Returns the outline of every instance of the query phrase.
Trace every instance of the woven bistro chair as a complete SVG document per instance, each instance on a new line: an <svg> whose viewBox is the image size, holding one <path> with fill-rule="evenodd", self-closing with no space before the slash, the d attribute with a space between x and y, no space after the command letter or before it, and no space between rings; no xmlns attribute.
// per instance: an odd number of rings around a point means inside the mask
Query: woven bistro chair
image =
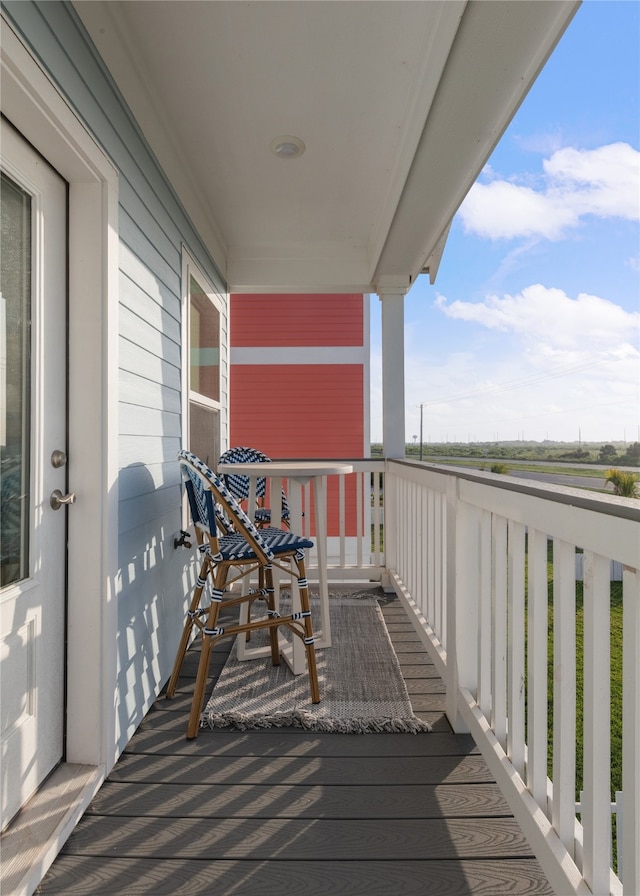
<svg viewBox="0 0 640 896"><path fill-rule="evenodd" d="M218 458L218 464L251 463L271 463L271 458L257 449L245 446L237 446L227 450ZM233 474L225 473L222 477L229 491L251 517L248 502L250 492L250 477L243 474ZM266 492L266 477L257 477L256 482L256 507L253 514L253 521L259 530L271 525L271 509L265 506ZM281 524L290 530L290 510L284 488L282 492L281 515ZM258 589L264 588L264 571L259 569ZM245 615L243 619L250 620L251 607L247 606ZM251 636L248 632L245 640L250 641Z"/></svg>
<svg viewBox="0 0 640 896"><path fill-rule="evenodd" d="M279 528L257 529L220 479L196 455L184 450L178 454L180 467L187 494L202 563L166 694L169 699L174 696L186 652L195 628L202 639L201 652L186 735L189 740L197 737L212 649L221 639L264 628L269 630L272 664L280 665L278 630L284 626L304 642L312 703L318 703L320 699L307 579L305 572L305 549L314 545L310 540ZM300 610L280 616L275 606L273 575L274 567L297 580L300 597ZM218 624L221 607L227 608L251 603L262 598L266 604L266 616L223 627ZM224 596L233 583L248 579L255 570L264 572L265 588L258 592L248 590L239 596ZM202 607L202 598L209 580L211 601L208 607ZM232 535L227 532L228 522L233 528Z"/></svg>
<svg viewBox="0 0 640 896"><path fill-rule="evenodd" d="M239 446L227 450L219 457L218 464L249 463L271 463L271 458L253 447ZM265 506L266 488L266 477L259 477L256 482L256 498L257 506L253 516L255 524L259 528L271 526L271 510ZM222 475L225 483L232 494L241 504L248 500L250 491L250 480L248 476L240 474L227 474ZM290 510L284 489L282 493L281 519L284 526L290 529Z"/></svg>

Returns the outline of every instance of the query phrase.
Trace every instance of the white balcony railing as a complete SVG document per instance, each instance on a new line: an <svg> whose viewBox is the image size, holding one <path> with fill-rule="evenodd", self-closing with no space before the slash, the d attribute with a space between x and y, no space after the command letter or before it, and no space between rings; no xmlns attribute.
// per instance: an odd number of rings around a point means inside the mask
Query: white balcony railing
<svg viewBox="0 0 640 896"><path fill-rule="evenodd" d="M342 528L329 539L329 578L380 580L400 595L447 686L447 714L455 731L470 730L557 893L639 894L640 882L640 503L574 489L553 487L491 474L451 470L409 461L354 461L356 488L344 482L333 494ZM622 841L612 867L611 853L612 762L622 762ZM622 564L622 633L611 631L611 564ZM619 685L620 672L611 674L611 638L622 639L622 695L612 693ZM353 501L357 503L358 531L353 535ZM576 731L582 732L582 749L576 750ZM578 816L576 810L577 789L583 793ZM622 714L612 716L613 696ZM576 588L577 567L584 581Z"/></svg>

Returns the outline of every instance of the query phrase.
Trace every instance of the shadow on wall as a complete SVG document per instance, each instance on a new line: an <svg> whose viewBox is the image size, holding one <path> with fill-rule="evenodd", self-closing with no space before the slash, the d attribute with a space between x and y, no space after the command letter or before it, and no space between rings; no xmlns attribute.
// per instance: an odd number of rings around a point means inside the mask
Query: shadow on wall
<svg viewBox="0 0 640 896"><path fill-rule="evenodd" d="M119 475L119 495L120 531L118 549L118 578L116 591L118 604L117 667L117 738L120 748L124 747L140 723L169 676L183 625L189 596L195 584L194 551L174 547L174 540L181 527L181 493L178 462L156 465L132 464L122 469Z"/></svg>

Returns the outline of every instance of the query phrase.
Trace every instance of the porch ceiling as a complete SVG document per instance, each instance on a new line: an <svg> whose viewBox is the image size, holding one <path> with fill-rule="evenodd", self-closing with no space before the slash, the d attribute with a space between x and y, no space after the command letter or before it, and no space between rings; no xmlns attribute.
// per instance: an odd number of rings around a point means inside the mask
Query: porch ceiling
<svg viewBox="0 0 640 896"><path fill-rule="evenodd" d="M195 225L201 232L231 291L378 291L384 288L408 289L422 269L428 268L433 281L451 220L493 148L579 4L571 0L504 2L348 0L325 2L146 0L79 0L73 3ZM304 141L307 150L294 160L275 157L269 146L279 135L293 135Z"/></svg>

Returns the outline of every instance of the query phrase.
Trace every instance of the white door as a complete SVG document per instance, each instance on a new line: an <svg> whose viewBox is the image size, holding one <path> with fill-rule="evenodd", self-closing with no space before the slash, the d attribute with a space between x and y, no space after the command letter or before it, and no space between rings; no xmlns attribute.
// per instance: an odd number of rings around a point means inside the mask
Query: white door
<svg viewBox="0 0 640 896"><path fill-rule="evenodd" d="M0 148L2 175L1 200L0 398L1 517L0 522L0 674L1 825L2 829L64 756L66 506L54 510L50 498L55 489L66 497L66 327L66 248L67 242L66 183L3 119Z"/></svg>

